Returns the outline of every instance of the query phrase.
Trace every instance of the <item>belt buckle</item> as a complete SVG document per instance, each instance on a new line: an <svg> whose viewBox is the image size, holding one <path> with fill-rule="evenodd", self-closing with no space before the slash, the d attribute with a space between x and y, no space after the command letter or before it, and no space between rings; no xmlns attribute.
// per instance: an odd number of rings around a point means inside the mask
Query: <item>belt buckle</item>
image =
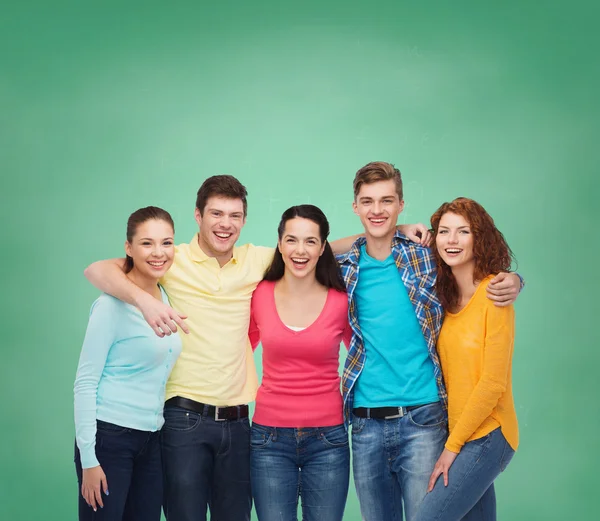
<svg viewBox="0 0 600 521"><path fill-rule="evenodd" d="M398 412L397 414L384 417L385 420L391 419L395 419L403 417L405 415L403 407L398 407Z"/></svg>
<svg viewBox="0 0 600 521"><path fill-rule="evenodd" d="M228 407L222 407L216 406L215 409L215 421L225 421L228 419L226 418L220 418L219 413L221 409L225 409Z"/></svg>

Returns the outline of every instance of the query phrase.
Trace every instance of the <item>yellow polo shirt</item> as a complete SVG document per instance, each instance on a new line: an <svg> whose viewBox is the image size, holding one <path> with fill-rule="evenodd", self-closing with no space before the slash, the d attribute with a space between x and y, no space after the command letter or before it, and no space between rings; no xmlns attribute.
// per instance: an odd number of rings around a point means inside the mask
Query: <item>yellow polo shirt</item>
<svg viewBox="0 0 600 521"><path fill-rule="evenodd" d="M176 246L174 263L161 282L174 309L187 315L188 335L181 333L182 351L172 371L166 387L166 400L177 395L203 403L222 406L244 404L254 400L258 384L252 350L248 338L248 331L252 293L262 278L273 257L273 249L249 244L234 248L232 259L223 267L213 258L206 255L199 247L197 233L190 243Z"/></svg>

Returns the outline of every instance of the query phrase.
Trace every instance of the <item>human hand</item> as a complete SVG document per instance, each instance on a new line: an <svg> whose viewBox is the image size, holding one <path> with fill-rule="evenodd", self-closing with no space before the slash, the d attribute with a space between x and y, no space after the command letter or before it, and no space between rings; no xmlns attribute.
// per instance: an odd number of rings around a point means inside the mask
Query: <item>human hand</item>
<svg viewBox="0 0 600 521"><path fill-rule="evenodd" d="M511 273L501 272L490 281L487 288L487 297L491 300L493 300L496 306L500 307L509 306L515 301L519 294L521 287L521 280L517 274Z"/></svg>
<svg viewBox="0 0 600 521"><path fill-rule="evenodd" d="M430 246L432 242L433 237L430 231L425 225L421 223L415 224L406 224L398 225L397 228L400 232L407 236L411 241L415 242L424 246Z"/></svg>
<svg viewBox="0 0 600 521"><path fill-rule="evenodd" d="M189 334L189 330L184 321L188 316L176 311L168 305L149 295L137 304L145 320L152 328L158 337L162 337L170 335L177 332L177 326L181 327L185 334Z"/></svg>
<svg viewBox="0 0 600 521"><path fill-rule="evenodd" d="M458 454L445 448L435 465L429 481L428 489L427 491L428 493L432 491L437 480L440 475L443 475L444 479L444 486L448 486L449 481L448 478L448 472L451 466L456 458Z"/></svg>
<svg viewBox="0 0 600 521"><path fill-rule="evenodd" d="M93 508L94 511L97 511L97 506L104 507L102 499L102 491L105 495L109 495L106 477L100 465L95 467L83 469L82 487L81 492L88 505Z"/></svg>

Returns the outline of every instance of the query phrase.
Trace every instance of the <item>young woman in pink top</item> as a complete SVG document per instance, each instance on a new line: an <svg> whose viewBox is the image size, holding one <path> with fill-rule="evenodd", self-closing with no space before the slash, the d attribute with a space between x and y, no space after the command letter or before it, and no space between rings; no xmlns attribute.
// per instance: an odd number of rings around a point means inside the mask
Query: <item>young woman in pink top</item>
<svg viewBox="0 0 600 521"><path fill-rule="evenodd" d="M251 435L251 480L258 521L271 521L297 518L298 499L301 499L304 521L342 521L348 488L350 459L347 434L343 425L339 370L339 354L341 340L348 346L351 336L347 315L348 308L346 292L334 255L328 242L329 224L323 212L312 204L290 207L283 213L278 230L278 242L273 261L253 295L250 338L254 348L261 341L263 349L263 378L257 396Z"/></svg>

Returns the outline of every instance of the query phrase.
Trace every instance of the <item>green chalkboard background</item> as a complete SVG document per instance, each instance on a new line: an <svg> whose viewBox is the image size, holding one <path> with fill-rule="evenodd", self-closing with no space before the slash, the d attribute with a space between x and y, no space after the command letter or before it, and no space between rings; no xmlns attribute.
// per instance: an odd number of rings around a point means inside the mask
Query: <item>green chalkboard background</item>
<svg viewBox="0 0 600 521"><path fill-rule="evenodd" d="M514 385L522 437L520 451L498 482L499 518L512 521L598 519L598 363L596 251L598 181L599 9L596 2L507 1L485 6L484 2L326 1L115 2L11 2L0 9L0 145L3 301L1 379L0 518L4 520L75 520L77 490L73 462L72 383L90 304L98 293L83 279L83 268L96 259L122 255L126 218L132 210L152 203L173 213L179 242L188 242L195 231L193 216L195 193L204 178L217 173L233 173L249 187L249 217L241 241L274 246L278 217L287 206L311 201L326 210L336 237L360 231L360 223L351 211L353 173L371 159L394 162L404 174L406 207L402 222L425 221L442 202L461 195L478 199L495 218L515 252L528 286L517 305L518 329L514 363ZM345 520L361 519L352 484Z"/></svg>

